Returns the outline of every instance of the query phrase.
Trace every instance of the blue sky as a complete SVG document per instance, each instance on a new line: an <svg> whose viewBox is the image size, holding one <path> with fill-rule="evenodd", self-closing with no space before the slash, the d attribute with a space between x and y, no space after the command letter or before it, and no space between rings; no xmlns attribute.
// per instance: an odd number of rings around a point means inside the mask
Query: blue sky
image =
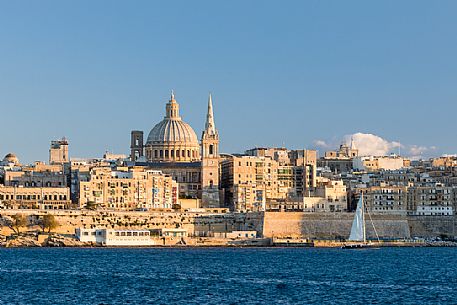
<svg viewBox="0 0 457 305"><path fill-rule="evenodd" d="M213 93L216 123L220 133L222 152L239 152L254 146L316 147L316 143L337 144L347 135L355 133L371 133L389 141L402 143L406 150L414 146L424 148L424 154L456 153L457 105L457 1L125 1L0 1L0 103L2 111L2 127L0 131L0 155L15 151L22 161L46 160L50 140L66 136L70 142L70 152L73 157L101 156L106 149L118 153L128 153L130 130L135 129L149 131L164 115L164 107L172 88L181 106L181 114L200 136L204 123L208 91Z"/></svg>

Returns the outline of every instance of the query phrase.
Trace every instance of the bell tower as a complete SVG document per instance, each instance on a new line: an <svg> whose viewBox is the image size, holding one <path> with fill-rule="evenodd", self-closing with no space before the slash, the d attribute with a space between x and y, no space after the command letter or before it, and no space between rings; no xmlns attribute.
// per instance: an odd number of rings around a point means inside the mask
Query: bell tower
<svg viewBox="0 0 457 305"><path fill-rule="evenodd" d="M131 132L131 147L130 145L131 151L131 156L130 154L131 161L136 161L144 155L143 138L143 131L141 131L135 130Z"/></svg>
<svg viewBox="0 0 457 305"><path fill-rule="evenodd" d="M207 208L215 208L220 207L219 198L219 136L215 126L211 93L208 100L208 105L205 129L202 134L201 144L202 154L202 207Z"/></svg>

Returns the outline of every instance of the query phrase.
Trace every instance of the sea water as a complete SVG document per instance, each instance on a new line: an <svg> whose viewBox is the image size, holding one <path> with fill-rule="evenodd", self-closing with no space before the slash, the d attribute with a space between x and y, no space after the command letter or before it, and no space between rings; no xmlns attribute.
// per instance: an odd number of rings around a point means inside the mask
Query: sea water
<svg viewBox="0 0 457 305"><path fill-rule="evenodd" d="M391 248L356 250L295 248L145 248L138 249L86 248L24 248L20 249L0 249L0 304L324 304L366 304L370 303L387 304L457 304L457 248Z"/></svg>

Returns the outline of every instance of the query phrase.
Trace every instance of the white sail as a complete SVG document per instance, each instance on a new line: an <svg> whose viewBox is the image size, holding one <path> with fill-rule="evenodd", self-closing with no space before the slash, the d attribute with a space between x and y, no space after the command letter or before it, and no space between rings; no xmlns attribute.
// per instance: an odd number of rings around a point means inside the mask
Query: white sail
<svg viewBox="0 0 457 305"><path fill-rule="evenodd" d="M358 202L357 207L352 225L352 226L349 238L350 241L365 241L364 215L363 206L363 198L361 197Z"/></svg>

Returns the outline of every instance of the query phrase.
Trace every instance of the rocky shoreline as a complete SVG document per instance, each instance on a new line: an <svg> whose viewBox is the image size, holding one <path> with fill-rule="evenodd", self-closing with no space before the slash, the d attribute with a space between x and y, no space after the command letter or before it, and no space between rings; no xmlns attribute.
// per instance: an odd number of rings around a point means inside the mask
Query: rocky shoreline
<svg viewBox="0 0 457 305"><path fill-rule="evenodd" d="M340 248L349 243L345 242L341 242L321 240L309 241L305 243L297 240L290 243L277 243L268 239L259 239L230 241L226 240L224 243L222 240L213 241L210 239L203 239L199 238L188 244L161 245L147 246L142 246L141 248L147 247L154 248L182 248L205 247L272 247L281 248L285 247L304 248ZM9 236L0 235L0 248L19 248L42 247L76 247L80 248L95 247L105 247L103 246L86 242L82 242L78 240L73 236L66 236L58 234L22 234ZM423 241L419 242L403 241L393 241L389 242L384 242L376 243L376 247L382 248L385 247L457 247L457 242L451 241Z"/></svg>
<svg viewBox="0 0 457 305"><path fill-rule="evenodd" d="M44 235L26 234L27 235L12 236L7 238L6 236L0 236L0 247L11 248L34 247L89 247L94 245L87 243L81 242L73 238L57 234L48 235Z"/></svg>

